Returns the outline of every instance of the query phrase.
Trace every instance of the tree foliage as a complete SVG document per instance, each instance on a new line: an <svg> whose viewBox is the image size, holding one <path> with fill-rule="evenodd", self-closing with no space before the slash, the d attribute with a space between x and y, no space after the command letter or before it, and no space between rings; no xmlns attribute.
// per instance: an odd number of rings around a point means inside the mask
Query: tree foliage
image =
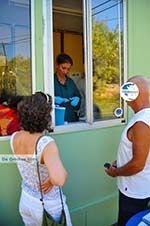
<svg viewBox="0 0 150 226"><path fill-rule="evenodd" d="M93 20L92 27L92 38L93 58L93 73L94 89L98 88L97 85L98 87L99 80L107 84L118 83L119 81L119 43L118 38L119 36L117 27L114 31L110 30L106 24L102 22Z"/></svg>
<svg viewBox="0 0 150 226"><path fill-rule="evenodd" d="M27 95L31 93L31 65L30 58L26 58L20 55L17 56L7 61L7 65L6 63L5 67L0 67L0 89L4 89L9 92L9 93L14 95L16 94L23 95Z"/></svg>

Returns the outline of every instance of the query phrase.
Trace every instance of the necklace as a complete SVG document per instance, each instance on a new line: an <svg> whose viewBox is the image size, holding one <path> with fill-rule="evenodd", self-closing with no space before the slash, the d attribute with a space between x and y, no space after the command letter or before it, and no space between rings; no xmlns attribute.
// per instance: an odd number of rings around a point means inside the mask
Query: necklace
<svg viewBox="0 0 150 226"><path fill-rule="evenodd" d="M62 84L64 84L66 80L66 77L62 78L58 77L58 81Z"/></svg>

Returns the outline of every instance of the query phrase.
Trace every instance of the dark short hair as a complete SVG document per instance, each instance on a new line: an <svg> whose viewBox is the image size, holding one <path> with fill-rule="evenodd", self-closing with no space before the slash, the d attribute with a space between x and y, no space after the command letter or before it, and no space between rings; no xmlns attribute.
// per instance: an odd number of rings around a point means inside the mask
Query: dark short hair
<svg viewBox="0 0 150 226"><path fill-rule="evenodd" d="M31 133L39 132L43 132L46 129L50 131L51 121L52 100L51 96L47 94L45 94L41 92L36 92L36 93L30 96L28 96L24 97L22 101L18 104L18 115L21 128L25 130L25 131L29 131Z"/></svg>
<svg viewBox="0 0 150 226"><path fill-rule="evenodd" d="M4 104L2 103L7 102L10 97L10 93L9 95L8 92L4 89L2 89L0 93L0 104Z"/></svg>
<svg viewBox="0 0 150 226"><path fill-rule="evenodd" d="M10 96L8 99L7 103L9 108L12 108L17 110L17 106L19 102L23 99L23 96L15 95L17 96Z"/></svg>
<svg viewBox="0 0 150 226"><path fill-rule="evenodd" d="M70 63L72 67L73 63L73 61L71 57L68 55L64 53L59 54L56 58L56 63L59 65L65 63Z"/></svg>
<svg viewBox="0 0 150 226"><path fill-rule="evenodd" d="M0 100L0 104L6 105L10 108L12 108L16 110L17 110L17 105L23 98L23 96L17 95L12 95L5 90L4 89L1 91Z"/></svg>

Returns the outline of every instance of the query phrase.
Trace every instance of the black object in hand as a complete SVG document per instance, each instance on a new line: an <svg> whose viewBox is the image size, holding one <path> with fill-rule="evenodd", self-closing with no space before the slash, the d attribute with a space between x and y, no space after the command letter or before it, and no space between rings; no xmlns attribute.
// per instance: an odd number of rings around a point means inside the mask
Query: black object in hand
<svg viewBox="0 0 150 226"><path fill-rule="evenodd" d="M109 169L111 165L110 163L105 163L104 166L105 168Z"/></svg>

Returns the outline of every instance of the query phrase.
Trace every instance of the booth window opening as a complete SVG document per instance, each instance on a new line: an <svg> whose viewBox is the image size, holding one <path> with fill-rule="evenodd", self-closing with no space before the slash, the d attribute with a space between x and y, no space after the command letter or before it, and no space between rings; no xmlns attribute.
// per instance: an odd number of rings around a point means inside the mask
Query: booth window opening
<svg viewBox="0 0 150 226"><path fill-rule="evenodd" d="M103 122L109 121L111 126L113 121L119 122L121 124L123 119L126 118L126 108L124 103L120 97L120 87L126 78L126 60L125 25L125 0L99 1L91 0L85 1L80 0L76 1L72 0L70 1L66 0L61 3L56 0L54 0L52 5L53 19L53 51L54 71L57 75L57 64L56 60L58 55L62 53L68 54L73 59L73 64L68 72L67 76L73 80L79 91L81 100L80 103L80 107L77 111L79 117L77 121L75 122L68 121L66 116L62 123L64 130L69 126L73 127L77 123L86 123L100 126L106 124ZM118 108L122 108L122 115L117 116L115 113ZM57 117L61 117L58 114L54 116L55 120L54 124L57 128ZM51 80L55 83L53 85L54 91L54 97L56 96L57 92L56 93L55 81ZM66 105L61 103L60 106L64 106ZM66 95L62 95L63 99Z"/></svg>

